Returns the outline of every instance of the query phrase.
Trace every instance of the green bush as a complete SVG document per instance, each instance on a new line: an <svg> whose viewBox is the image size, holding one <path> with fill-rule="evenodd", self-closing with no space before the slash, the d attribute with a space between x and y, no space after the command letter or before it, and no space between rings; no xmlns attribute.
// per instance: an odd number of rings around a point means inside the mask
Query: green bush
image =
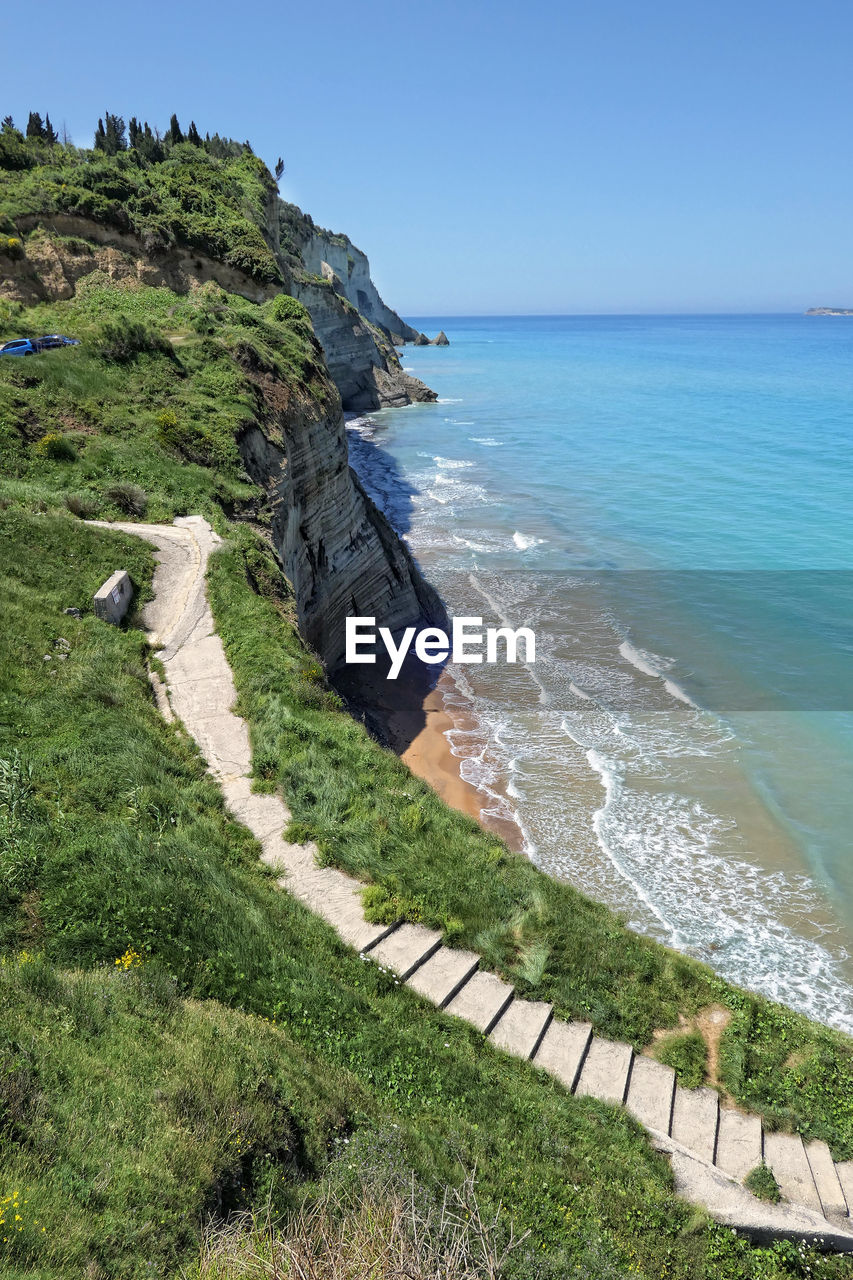
<svg viewBox="0 0 853 1280"><path fill-rule="evenodd" d="M64 504L70 513L83 520L93 519L97 514L98 506L92 495L67 494L64 498Z"/></svg>
<svg viewBox="0 0 853 1280"><path fill-rule="evenodd" d="M305 324L310 323L307 310L302 303L292 296L283 293L277 295L265 305L267 313L272 320L280 323L295 322Z"/></svg>
<svg viewBox="0 0 853 1280"><path fill-rule="evenodd" d="M666 1036L657 1042L654 1053L657 1060L672 1067L680 1084L687 1088L694 1088L703 1084L706 1078L708 1053L706 1042L697 1030L686 1034Z"/></svg>
<svg viewBox="0 0 853 1280"><path fill-rule="evenodd" d="M36 443L35 450L39 456L55 461L72 462L77 460L77 450L74 442L58 432L48 432Z"/></svg>
<svg viewBox="0 0 853 1280"><path fill-rule="evenodd" d="M102 325L99 337L96 342L96 348L103 359L119 363L127 363L146 353L160 353L173 357L173 349L168 339L146 324L135 321L107 321Z"/></svg>
<svg viewBox="0 0 853 1280"><path fill-rule="evenodd" d="M119 483L109 487L105 492L106 499L126 514L141 518L145 515L148 505L148 497L144 490L139 486L132 483Z"/></svg>

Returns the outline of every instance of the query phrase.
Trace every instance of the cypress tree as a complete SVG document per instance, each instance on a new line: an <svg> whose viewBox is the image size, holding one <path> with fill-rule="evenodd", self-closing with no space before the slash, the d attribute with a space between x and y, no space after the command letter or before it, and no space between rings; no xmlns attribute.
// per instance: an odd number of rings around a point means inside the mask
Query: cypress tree
<svg viewBox="0 0 853 1280"><path fill-rule="evenodd" d="M46 138L45 126L39 113L30 111L26 132L26 137Z"/></svg>
<svg viewBox="0 0 853 1280"><path fill-rule="evenodd" d="M50 120L49 114L46 114L44 127L45 129L45 135L44 135L49 146L54 146L59 140L58 136Z"/></svg>
<svg viewBox="0 0 853 1280"><path fill-rule="evenodd" d="M202 140L194 121L191 122L187 135L187 141L196 146L201 147L202 145Z"/></svg>
<svg viewBox="0 0 853 1280"><path fill-rule="evenodd" d="M129 144L131 148L138 149L142 135L142 130L136 117L132 115L128 122L128 130Z"/></svg>
<svg viewBox="0 0 853 1280"><path fill-rule="evenodd" d="M107 112L106 114L105 139L103 148L108 155L115 155L120 151L126 150L127 146L125 134L125 122L121 116Z"/></svg>
<svg viewBox="0 0 853 1280"><path fill-rule="evenodd" d="M99 117L97 127L95 132L94 143L95 150L106 150L106 137L103 120Z"/></svg>
<svg viewBox="0 0 853 1280"><path fill-rule="evenodd" d="M174 112L170 119L170 123L167 137L170 144L176 144L184 141L184 136L180 128L177 116Z"/></svg>
<svg viewBox="0 0 853 1280"><path fill-rule="evenodd" d="M13 131L15 127L12 115L6 115L2 121L2 131L5 133Z"/></svg>

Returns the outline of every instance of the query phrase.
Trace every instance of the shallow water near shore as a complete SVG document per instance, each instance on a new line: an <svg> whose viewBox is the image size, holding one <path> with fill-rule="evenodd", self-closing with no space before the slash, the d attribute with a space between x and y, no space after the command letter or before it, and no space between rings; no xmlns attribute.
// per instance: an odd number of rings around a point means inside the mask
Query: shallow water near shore
<svg viewBox="0 0 853 1280"><path fill-rule="evenodd" d="M533 626L538 640L536 664L451 666L442 681L451 748L495 819L515 822L536 864L618 909L633 926L712 964L722 974L840 1028L853 1032L853 685L853 484L853 321L789 316L418 319L418 328L449 333L450 348L405 348L402 362L438 392L440 403L374 413L350 423L351 460L370 493L405 537L454 614L481 615L487 625Z"/></svg>

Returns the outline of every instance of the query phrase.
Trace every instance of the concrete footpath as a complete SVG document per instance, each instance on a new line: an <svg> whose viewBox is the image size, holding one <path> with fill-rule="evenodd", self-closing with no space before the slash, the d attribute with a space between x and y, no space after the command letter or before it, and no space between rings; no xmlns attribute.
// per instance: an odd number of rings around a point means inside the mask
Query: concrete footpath
<svg viewBox="0 0 853 1280"><path fill-rule="evenodd" d="M264 861L280 873L279 884L329 923L346 943L394 972L426 1001L474 1025L494 1046L550 1073L571 1092L625 1108L646 1128L654 1145L670 1157L677 1191L719 1221L746 1231L756 1239L794 1238L853 1253L853 1162L834 1163L827 1144L793 1135L764 1132L760 1118L720 1106L718 1095L711 1089L686 1090L677 1085L671 1069L633 1051L632 1046L595 1037L589 1024L556 1020L549 1004L518 999L509 983L481 969L477 954L445 947L438 932L413 924L373 925L364 919L360 882L335 869L317 867L315 845L291 845L282 837L291 816L280 796L254 794L250 788L251 754L247 724L231 710L237 697L232 674L204 592L208 557L220 540L203 517L185 517L170 526L92 522L144 538L158 549L153 601L143 611L144 624L166 672L166 686L152 678L161 712L179 718L199 745L234 817L245 824L262 844ZM763 1159L772 1168L783 1195L782 1203L773 1206L754 1198L741 1181Z"/></svg>

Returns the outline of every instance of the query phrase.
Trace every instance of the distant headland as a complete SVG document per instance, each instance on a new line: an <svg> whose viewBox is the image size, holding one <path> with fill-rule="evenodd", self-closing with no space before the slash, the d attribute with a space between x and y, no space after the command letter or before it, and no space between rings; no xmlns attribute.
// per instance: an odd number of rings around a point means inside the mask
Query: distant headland
<svg viewBox="0 0 853 1280"><path fill-rule="evenodd" d="M833 308L827 307L809 308L804 314L808 316L853 316L853 309Z"/></svg>

